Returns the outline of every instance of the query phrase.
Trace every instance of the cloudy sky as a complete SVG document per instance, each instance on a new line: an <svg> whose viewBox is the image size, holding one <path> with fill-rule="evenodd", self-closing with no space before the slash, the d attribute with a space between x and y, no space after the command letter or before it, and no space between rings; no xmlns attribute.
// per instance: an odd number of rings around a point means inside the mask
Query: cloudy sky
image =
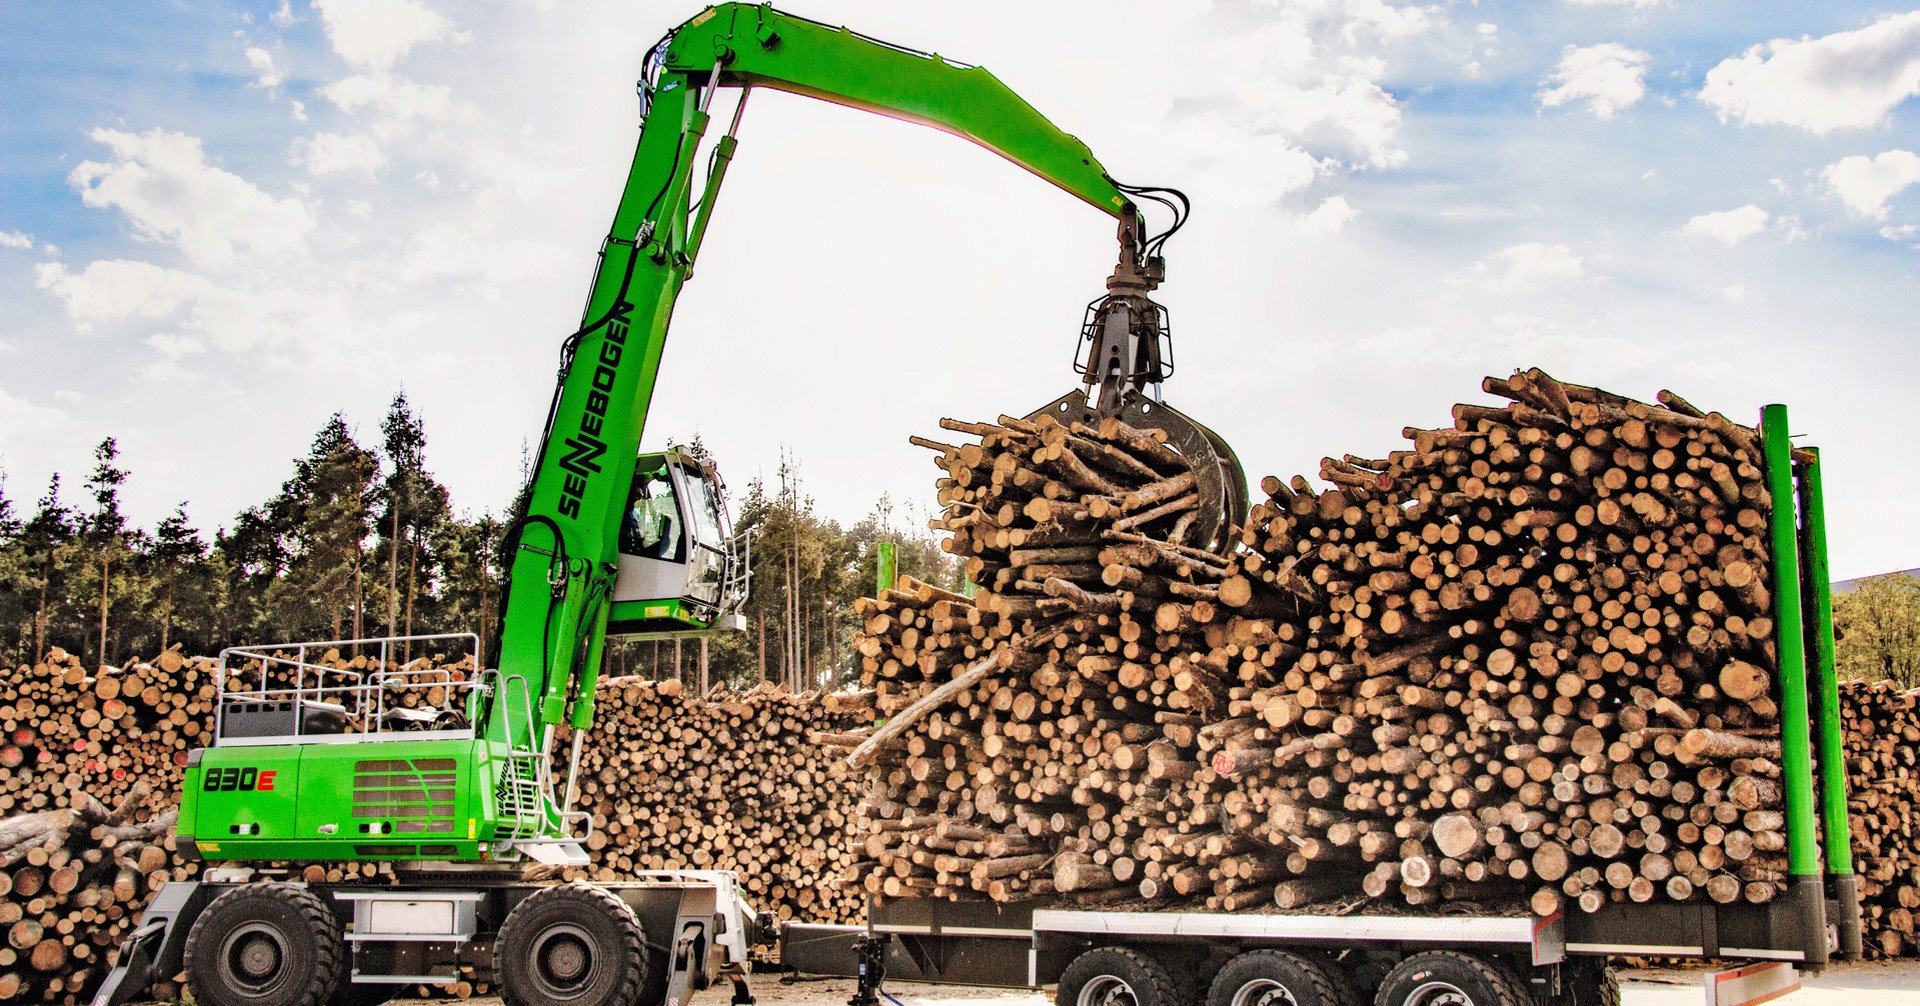
<svg viewBox="0 0 1920 1006"><path fill-rule="evenodd" d="M1920 566L1920 468L1914 448L1920 236L1920 11L1901 6L1645 0L1392 4L1371 0L908 4L870 0L793 0L798 13L989 67L1129 181L1185 188L1197 210L1167 252L1178 365L1167 397L1236 444L1250 474L1313 472L1321 455L1393 450L1403 425L1444 425L1451 401L1477 401L1480 376L1532 365L1644 398L1665 387L1748 422L1765 402L1789 402L1796 434L1824 447L1837 576ZM122 439L135 515L150 524L181 500L209 528L271 493L329 412L340 409L371 440L390 395L404 386L427 421L433 466L464 508L497 510L512 492L550 391L558 341L572 326L637 133L636 79L646 47L694 7L646 0L477 3L452 0L177 1L149 5L0 3L0 464L8 496L30 502L56 469L77 485L101 436ZM758 94L747 111L740 152L695 279L682 297L648 431L652 443L704 435L737 488L791 452L824 511L855 520L883 493L925 508L935 468L904 440L939 419L1025 412L1067 390L1076 325L1112 262L1107 218L979 149L932 131L783 95Z"/></svg>

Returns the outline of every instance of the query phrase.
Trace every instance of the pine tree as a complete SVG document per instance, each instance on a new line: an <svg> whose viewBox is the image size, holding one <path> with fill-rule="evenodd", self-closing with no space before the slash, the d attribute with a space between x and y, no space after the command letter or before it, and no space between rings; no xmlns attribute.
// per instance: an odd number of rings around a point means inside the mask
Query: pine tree
<svg viewBox="0 0 1920 1006"><path fill-rule="evenodd" d="M34 515L25 522L20 534L21 575L18 581L22 590L31 600L31 620L26 635L30 640L29 655L38 656L47 650L52 634L60 628L61 613L66 604L69 584L79 548L75 516L60 500L60 476L56 473L51 477L46 494L39 500Z"/></svg>
<svg viewBox="0 0 1920 1006"><path fill-rule="evenodd" d="M145 558L149 578L155 585L152 614L158 625L160 650L166 650L173 640L173 629L184 615L191 624L210 615L208 548L190 522L183 502L158 525Z"/></svg>
<svg viewBox="0 0 1920 1006"><path fill-rule="evenodd" d="M128 568L134 538L121 507L120 492L128 477L128 472L120 466L116 438L106 437L94 450L94 466L86 485L93 499L93 509L81 520L80 535L86 557L83 580L94 616L93 622L94 634L88 639L94 664L104 664L112 662L108 641L110 613L119 588L131 585L132 577Z"/></svg>
<svg viewBox="0 0 1920 1006"><path fill-rule="evenodd" d="M442 557L433 549L442 525L452 519L449 492L427 471L425 424L414 414L403 390L394 396L382 425L383 446L389 470L379 493L383 509L376 522L381 540L377 546L386 567L386 622L388 635L415 635L417 604L427 601L441 571Z"/></svg>
<svg viewBox="0 0 1920 1006"><path fill-rule="evenodd" d="M284 566L266 586L262 606L277 635L288 638L324 629L333 638L363 635L367 542L372 533L373 514L369 502L375 491L378 459L355 441L342 415L335 412L318 432L306 458L297 461L294 474L264 509L257 532L281 539L274 548L259 548L262 555L284 555Z"/></svg>

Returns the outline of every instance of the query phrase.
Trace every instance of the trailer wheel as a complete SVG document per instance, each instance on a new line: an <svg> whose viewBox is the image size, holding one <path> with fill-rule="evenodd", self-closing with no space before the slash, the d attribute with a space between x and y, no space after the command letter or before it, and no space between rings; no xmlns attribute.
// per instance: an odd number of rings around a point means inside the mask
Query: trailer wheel
<svg viewBox="0 0 1920 1006"><path fill-rule="evenodd" d="M1405 958L1386 975L1375 998L1375 1006L1527 1006L1531 1000L1524 986L1506 969L1494 963L1468 954L1451 951L1426 951Z"/></svg>
<svg viewBox="0 0 1920 1006"><path fill-rule="evenodd" d="M1332 978L1318 965L1296 954L1279 950L1255 950L1240 954L1227 962L1214 979L1207 997L1207 1006L1346 1006L1348 1001Z"/></svg>
<svg viewBox="0 0 1920 1006"><path fill-rule="evenodd" d="M183 951L187 982L195 1000L207 1006L321 1006L335 993L345 970L345 949L335 918L321 899L306 888L283 883L258 883L239 887L217 897L191 926Z"/></svg>
<svg viewBox="0 0 1920 1006"><path fill-rule="evenodd" d="M607 890L578 882L536 890L512 909L501 926L495 945L494 973L506 1006L612 1006L637 1002L649 977L644 929L629 906Z"/></svg>
<svg viewBox="0 0 1920 1006"><path fill-rule="evenodd" d="M1106 947L1087 951L1070 963L1060 978L1056 1000L1057 1006L1187 1006L1191 993L1183 997L1180 984L1166 967L1148 954L1128 948Z"/></svg>

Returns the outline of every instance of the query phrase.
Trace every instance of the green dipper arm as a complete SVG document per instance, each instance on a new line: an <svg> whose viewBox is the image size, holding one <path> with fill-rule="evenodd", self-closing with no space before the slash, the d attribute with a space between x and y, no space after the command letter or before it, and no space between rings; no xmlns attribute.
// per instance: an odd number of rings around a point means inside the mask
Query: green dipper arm
<svg viewBox="0 0 1920 1006"><path fill-rule="evenodd" d="M982 68L962 66L760 6L725 4L704 10L670 35L646 89L647 109L635 156L603 248L581 327L566 340L554 403L531 476L526 513L510 537L498 656L500 672L515 690L522 678L532 698L532 715L505 715L499 702L487 719L486 736L521 749L549 750L552 731L572 704L575 729L590 726L591 706L580 699L604 634L618 559L618 537L675 298L689 276L735 142L731 134L718 141L696 219L690 215L698 146L708 127L707 106L718 87L771 87L921 123L974 141L1126 222L1134 205L1081 142L1057 128Z"/></svg>
<svg viewBox="0 0 1920 1006"><path fill-rule="evenodd" d="M983 67L962 65L776 10L770 6L734 3L711 7L676 30L666 53L665 69L694 77L700 84L718 64L723 85L766 86L933 127L979 144L1116 217L1131 203L1083 142L1059 129Z"/></svg>

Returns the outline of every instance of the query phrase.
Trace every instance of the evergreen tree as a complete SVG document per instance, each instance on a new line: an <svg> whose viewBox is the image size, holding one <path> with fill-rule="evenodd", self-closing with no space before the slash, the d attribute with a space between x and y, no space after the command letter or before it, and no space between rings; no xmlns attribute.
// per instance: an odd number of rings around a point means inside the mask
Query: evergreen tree
<svg viewBox="0 0 1920 1006"><path fill-rule="evenodd" d="M6 493L5 473L0 472L0 666L9 662L21 645L20 634L26 623L29 609L23 585L27 568L21 536L23 523L12 500Z"/></svg>
<svg viewBox="0 0 1920 1006"><path fill-rule="evenodd" d="M323 631L333 638L363 636L368 543L374 517L369 501L375 493L378 459L355 441L342 415L335 412L316 435L307 457L296 462L295 472L266 508L254 531L281 539L274 548L260 548L262 556L284 556L284 568L266 586L261 605L277 637L292 638Z"/></svg>
<svg viewBox="0 0 1920 1006"><path fill-rule="evenodd" d="M175 639L175 628L183 624L204 631L213 614L213 579L208 548L187 518L184 501L156 527L151 546L144 557L148 578L153 584L152 617L157 624L159 650L166 650Z"/></svg>
<svg viewBox="0 0 1920 1006"><path fill-rule="evenodd" d="M383 445L389 470L380 492L382 511L375 520L381 540L375 546L385 568L386 630L389 635L410 635L416 632L416 606L432 600L431 594L441 571L442 557L433 549L443 525L452 519L449 493L426 469L426 431L402 390L395 395L382 425Z"/></svg>
<svg viewBox="0 0 1920 1006"><path fill-rule="evenodd" d="M68 635L65 614L69 609L68 592L79 551L75 515L60 500L60 478L57 473L51 477L46 494L39 500L34 515L23 525L19 538L21 571L17 582L27 602L26 607L30 614L23 636L27 643L28 656L39 656L58 638L78 644L78 640Z"/></svg>

